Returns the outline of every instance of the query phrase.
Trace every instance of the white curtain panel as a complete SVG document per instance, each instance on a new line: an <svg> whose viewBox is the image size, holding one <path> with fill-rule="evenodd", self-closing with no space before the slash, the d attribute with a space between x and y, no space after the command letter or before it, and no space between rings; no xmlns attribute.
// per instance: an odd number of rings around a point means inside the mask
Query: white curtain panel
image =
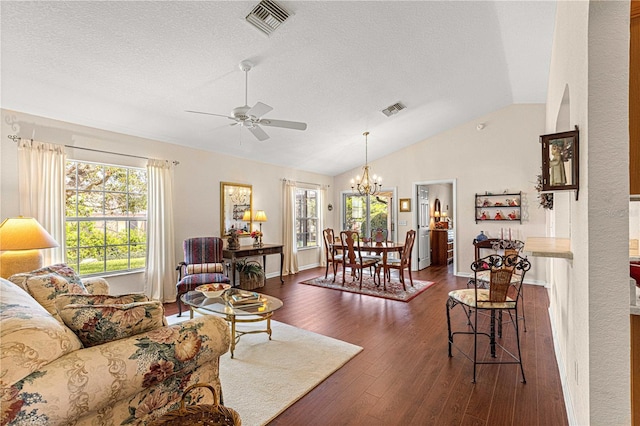
<svg viewBox="0 0 640 426"><path fill-rule="evenodd" d="M44 266L64 262L65 254L65 170L66 156L63 145L59 145L29 140L21 139L18 144L18 165L20 204L19 212L22 216L35 218L59 244L58 248L42 250Z"/></svg>
<svg viewBox="0 0 640 426"><path fill-rule="evenodd" d="M150 299L165 302L172 302L176 300L176 286L177 278L175 270L176 265L174 241L174 226L172 206L173 202L173 184L174 164L169 161L149 159L147 166L148 186L147 265L145 279L145 293Z"/></svg>
<svg viewBox="0 0 640 426"><path fill-rule="evenodd" d="M323 230L325 229L325 212L327 196L327 191L326 186L322 186L319 191L320 197L318 205L318 212L319 220L318 227L317 231L318 233L317 237L320 245L320 266L326 266L327 261L326 256Z"/></svg>
<svg viewBox="0 0 640 426"><path fill-rule="evenodd" d="M283 209L284 213L283 217L284 221L283 228L283 240L284 244L283 251L284 256L283 273L285 275L294 274L298 272L297 245L295 223L296 216L295 212L296 194L296 184L292 181L284 180Z"/></svg>

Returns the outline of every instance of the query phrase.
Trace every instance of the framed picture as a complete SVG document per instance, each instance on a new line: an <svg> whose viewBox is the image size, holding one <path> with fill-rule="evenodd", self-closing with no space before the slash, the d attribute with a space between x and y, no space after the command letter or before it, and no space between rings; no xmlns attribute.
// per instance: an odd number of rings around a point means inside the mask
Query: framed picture
<svg viewBox="0 0 640 426"><path fill-rule="evenodd" d="M542 145L542 191L576 190L576 200L578 199L579 181L579 132L576 125L576 130L571 131L540 136L540 141Z"/></svg>
<svg viewBox="0 0 640 426"><path fill-rule="evenodd" d="M409 198L403 198L401 199L400 200L400 212L410 212L411 210L411 199Z"/></svg>

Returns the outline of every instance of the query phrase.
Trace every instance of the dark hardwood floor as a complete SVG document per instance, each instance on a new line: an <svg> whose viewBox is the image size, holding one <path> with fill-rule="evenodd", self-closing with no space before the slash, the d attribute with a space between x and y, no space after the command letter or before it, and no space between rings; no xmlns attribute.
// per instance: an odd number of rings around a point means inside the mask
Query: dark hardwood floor
<svg viewBox="0 0 640 426"><path fill-rule="evenodd" d="M527 332L520 332L527 383L522 384L518 365L480 365L476 384L471 383L473 364L455 350L452 358L447 357L447 329L445 303L449 290L466 287L466 279L452 276L450 266L428 267L414 275L415 279L435 281L435 285L408 303L358 295L301 284L303 280L324 274L324 269L316 268L286 277L283 285L278 278L270 279L261 291L284 300L284 307L275 314L275 320L361 346L363 351L271 422L271 426L298 425L556 425L568 425L547 310L548 298L546 289L538 286L524 286ZM452 313L453 324L464 326L463 312L456 308ZM506 325L504 339L513 341L513 328ZM174 304L168 304L167 315L178 312Z"/></svg>

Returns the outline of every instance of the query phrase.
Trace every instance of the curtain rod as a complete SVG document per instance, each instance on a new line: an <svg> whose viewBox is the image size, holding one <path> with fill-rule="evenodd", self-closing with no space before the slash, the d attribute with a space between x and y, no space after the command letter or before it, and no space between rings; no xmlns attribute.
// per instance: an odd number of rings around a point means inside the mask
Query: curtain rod
<svg viewBox="0 0 640 426"><path fill-rule="evenodd" d="M151 158L129 154L108 151L89 148L76 146L72 145L66 145L65 143L64 147L74 149L84 150L88 151L108 154L124 156L134 158L144 159L148 160ZM16 135L8 135L8 138L12 140L16 143L24 139ZM175 165L180 165L179 161L175 160L171 162ZM33 139L27 139L32 142L33 142Z"/></svg>
<svg viewBox="0 0 640 426"><path fill-rule="evenodd" d="M320 184L316 183L304 182L294 180L285 178L282 178L281 181L285 182L289 181L305 185L309 185L328 188L331 186L327 184Z"/></svg>

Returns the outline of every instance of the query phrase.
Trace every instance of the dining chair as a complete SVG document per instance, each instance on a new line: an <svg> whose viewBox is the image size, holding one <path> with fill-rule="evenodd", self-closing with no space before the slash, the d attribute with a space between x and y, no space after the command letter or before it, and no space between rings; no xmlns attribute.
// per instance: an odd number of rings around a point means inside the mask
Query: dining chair
<svg viewBox="0 0 640 426"><path fill-rule="evenodd" d="M410 283L413 288L413 285L411 267L411 254L416 235L416 230L409 230L406 234L404 247L399 258L387 258L386 265L379 264L376 268L376 274L378 277L378 282L380 282L379 274L381 269L383 269L383 289L386 290L386 284L387 276L390 281L390 274L392 269L397 269L398 271L400 281L402 284L405 292L406 288L404 276L404 270L407 269L409 274Z"/></svg>
<svg viewBox="0 0 640 426"><path fill-rule="evenodd" d="M484 364L519 364L522 377L522 383L526 383L520 344L518 313L521 289L525 274L532 266L526 258L513 254L504 256L493 254L472 262L471 268L476 278L479 273L489 271L489 289L476 285L471 288L450 291L446 302L447 314L448 338L448 356L452 357L452 347L454 346L466 357L473 362L473 383L476 382L477 365ZM508 312L508 321L514 326L516 350L506 348L497 340L502 338L502 312ZM461 306L467 321L464 329L452 332L451 310L456 306ZM467 343L456 346L453 339L458 335L473 335L473 342L471 346L472 354L467 353L463 348L470 348ZM479 348L478 337L485 337L489 339L490 353L490 359L483 358L479 359L477 354L486 352ZM486 330L487 325L485 320L488 316L490 330ZM501 349L502 353L498 355L496 351L497 347ZM519 278L515 281L511 278L515 275ZM487 312L487 316L478 314ZM498 329L496 334L496 320L498 325ZM512 341L512 339L505 339L501 341Z"/></svg>
<svg viewBox="0 0 640 426"><path fill-rule="evenodd" d="M360 250L362 246L361 246L359 234L355 231L341 231L340 236L343 254L342 269L342 284L345 285L345 276L347 267L351 268L352 273L359 274L360 288L362 290L363 274L364 269L369 268L371 277L372 276L375 284L375 276L374 271L378 260L363 256Z"/></svg>
<svg viewBox="0 0 640 426"><path fill-rule="evenodd" d="M326 280L328 276L329 265L331 264L333 268L333 282L335 282L336 275L337 271L337 265L342 263L343 255L338 253L338 251L335 247L335 238L334 229L328 228L323 230L323 236L325 248L326 265L325 278Z"/></svg>

